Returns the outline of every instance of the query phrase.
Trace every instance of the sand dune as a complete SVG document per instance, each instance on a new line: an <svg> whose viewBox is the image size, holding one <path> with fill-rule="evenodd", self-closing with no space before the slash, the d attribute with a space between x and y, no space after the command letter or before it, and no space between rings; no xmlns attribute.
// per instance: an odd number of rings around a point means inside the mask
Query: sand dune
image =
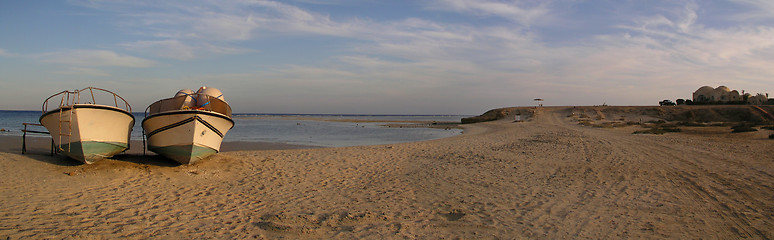
<svg viewBox="0 0 774 240"><path fill-rule="evenodd" d="M766 138L768 132L740 133L633 135L634 126L614 129L585 127L572 122L564 108L546 108L535 111L528 122L499 121L467 125L464 135L424 142L359 147L225 152L191 166L178 166L160 158L125 155L91 165L82 165L57 157L0 152L0 238L186 238L333 238L412 239L461 238L465 239L532 238L554 239L559 238L774 238L774 141Z"/></svg>

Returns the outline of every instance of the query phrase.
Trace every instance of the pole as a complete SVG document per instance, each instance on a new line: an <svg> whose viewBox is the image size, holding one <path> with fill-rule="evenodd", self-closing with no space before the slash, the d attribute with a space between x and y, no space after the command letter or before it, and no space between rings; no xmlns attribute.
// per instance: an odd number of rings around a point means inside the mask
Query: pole
<svg viewBox="0 0 774 240"><path fill-rule="evenodd" d="M26 134L27 126L25 123L24 128L23 135L22 150L22 154L25 154L26 150Z"/></svg>

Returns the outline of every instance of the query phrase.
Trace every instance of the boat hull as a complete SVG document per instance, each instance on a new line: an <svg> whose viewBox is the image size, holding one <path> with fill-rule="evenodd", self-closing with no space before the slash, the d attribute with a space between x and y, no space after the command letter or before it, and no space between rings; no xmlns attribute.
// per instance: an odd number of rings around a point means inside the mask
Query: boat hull
<svg viewBox="0 0 774 240"><path fill-rule="evenodd" d="M224 136L234 125L233 120L225 115L214 112L194 110L175 110L148 116L143 120L142 125L147 139L148 149L158 154L176 161L183 164L190 164L219 152L220 146Z"/></svg>
<svg viewBox="0 0 774 240"><path fill-rule="evenodd" d="M128 111L110 106L87 104L75 104L77 105L66 106L44 113L40 118L40 122L49 132L59 152L73 159L90 164L102 159L111 157L128 149L129 145L131 130L134 125L135 119Z"/></svg>

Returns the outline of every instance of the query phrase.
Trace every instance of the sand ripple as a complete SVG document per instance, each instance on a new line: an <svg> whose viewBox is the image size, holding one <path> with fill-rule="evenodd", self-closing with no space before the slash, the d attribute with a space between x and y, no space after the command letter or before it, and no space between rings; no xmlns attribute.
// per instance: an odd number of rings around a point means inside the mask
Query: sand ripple
<svg viewBox="0 0 774 240"><path fill-rule="evenodd" d="M693 134L631 135L631 129L603 129L579 126L568 121L562 109L547 109L530 122L516 123L506 121L469 125L464 135L426 142L342 148L226 152L192 166L177 166L157 157L125 156L91 165L74 165L59 157L0 153L0 238L185 238L373 238L431 238L493 239L498 238L774 238L774 152L771 141L754 137L707 136Z"/></svg>

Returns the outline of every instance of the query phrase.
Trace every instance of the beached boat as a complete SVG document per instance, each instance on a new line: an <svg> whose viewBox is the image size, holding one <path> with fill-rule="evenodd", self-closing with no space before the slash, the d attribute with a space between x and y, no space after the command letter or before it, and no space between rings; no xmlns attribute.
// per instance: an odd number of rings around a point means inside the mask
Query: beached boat
<svg viewBox="0 0 774 240"><path fill-rule="evenodd" d="M234 125L231 108L224 100L221 92L214 88L201 87L196 93L188 89L180 90L174 97L157 101L149 106L145 112L145 119L141 122L147 141L148 149L154 152L183 164L189 164L219 152L221 143L225 135Z"/></svg>
<svg viewBox="0 0 774 240"><path fill-rule="evenodd" d="M42 109L42 114L38 121L50 132L57 151L71 158L90 164L101 159L108 158L129 148L131 130L136 120L131 113L131 106L121 97L111 91L92 87L88 87L83 89L74 91L63 91L53 95L44 101ZM57 108L49 111L49 103L57 100L61 101ZM98 100L102 103L109 102L115 105L109 105L97 104Z"/></svg>

